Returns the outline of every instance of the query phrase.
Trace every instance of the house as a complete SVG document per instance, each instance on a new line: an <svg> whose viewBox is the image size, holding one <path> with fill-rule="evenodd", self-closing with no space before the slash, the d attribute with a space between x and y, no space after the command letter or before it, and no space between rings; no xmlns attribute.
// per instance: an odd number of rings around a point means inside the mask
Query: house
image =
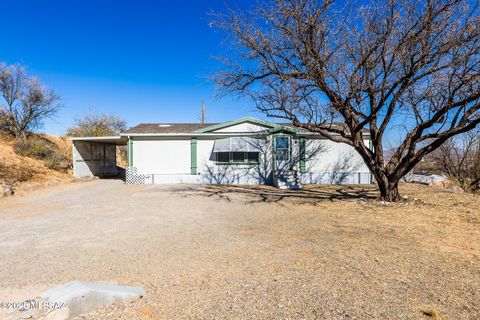
<svg viewBox="0 0 480 320"><path fill-rule="evenodd" d="M129 129L118 136L106 137L73 137L73 167L75 177L117 175L116 146L126 144L128 163L126 174L126 183L133 184L198 183L233 184L271 184L284 188L298 188L305 183L328 183L363 184L372 182L371 174L359 155L348 145L330 141L315 133L286 124L273 123L252 118L243 118L237 120L214 124L183 123L141 124ZM364 132L365 144L370 145L368 132Z"/></svg>

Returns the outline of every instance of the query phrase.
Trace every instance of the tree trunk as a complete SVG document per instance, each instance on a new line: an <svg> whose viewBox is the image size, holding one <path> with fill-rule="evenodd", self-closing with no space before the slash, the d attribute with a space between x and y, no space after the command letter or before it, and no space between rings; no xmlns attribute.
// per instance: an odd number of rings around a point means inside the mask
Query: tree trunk
<svg viewBox="0 0 480 320"><path fill-rule="evenodd" d="M383 181L378 183L378 185L380 192L381 199L385 201L391 202L395 202L400 200L401 198L398 189L398 182Z"/></svg>

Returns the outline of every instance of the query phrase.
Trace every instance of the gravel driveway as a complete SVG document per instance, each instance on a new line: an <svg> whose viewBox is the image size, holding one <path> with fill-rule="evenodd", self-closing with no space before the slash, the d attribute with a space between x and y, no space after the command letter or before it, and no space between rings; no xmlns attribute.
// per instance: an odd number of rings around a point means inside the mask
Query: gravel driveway
<svg viewBox="0 0 480 320"><path fill-rule="evenodd" d="M403 194L420 195L424 203L383 206L376 202L362 200L374 194L369 190L306 189L297 193L277 190L269 187L129 186L115 180L99 180L54 187L46 191L0 201L0 299L7 300L33 298L44 289L72 280L100 281L143 286L147 295L142 299L101 309L79 319L263 319L428 319L438 315L445 319L480 319L480 221L478 197L438 191L434 194L445 202L432 202L432 190L425 186L406 186ZM455 209L446 209L448 202Z"/></svg>

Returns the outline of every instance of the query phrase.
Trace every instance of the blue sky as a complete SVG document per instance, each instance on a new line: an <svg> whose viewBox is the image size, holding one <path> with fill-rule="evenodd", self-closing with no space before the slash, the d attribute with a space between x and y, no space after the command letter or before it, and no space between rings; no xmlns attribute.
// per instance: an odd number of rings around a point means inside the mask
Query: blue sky
<svg viewBox="0 0 480 320"><path fill-rule="evenodd" d="M30 74L37 76L49 87L55 89L62 98L63 107L55 119L46 121L43 131L55 134L63 134L76 116L80 116L90 110L115 114L127 120L130 126L142 122L199 122L201 113L201 101L205 100L207 121L218 122L246 116L262 117L249 102L227 98L217 99L212 86L205 78L221 66L211 56L221 54L221 35L209 26L208 12L225 10L225 0L206 1L194 0L181 1L45 0L0 0L2 25L4 29L0 43L0 60L9 64L20 62L26 66ZM248 6L252 1L238 1ZM231 0L228 5L236 5Z"/></svg>

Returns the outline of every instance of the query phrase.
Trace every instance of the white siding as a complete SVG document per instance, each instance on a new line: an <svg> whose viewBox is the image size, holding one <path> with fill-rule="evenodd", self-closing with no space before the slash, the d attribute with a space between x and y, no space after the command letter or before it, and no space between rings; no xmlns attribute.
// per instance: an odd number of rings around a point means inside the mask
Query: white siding
<svg viewBox="0 0 480 320"><path fill-rule="evenodd" d="M345 183L349 184L356 183L370 183L371 177L369 170L358 153L350 145L339 143L324 139L306 140L306 171L302 178L302 183ZM364 144L368 145L370 141L366 140ZM348 160L345 167L345 159L349 159Z"/></svg>
<svg viewBox="0 0 480 320"><path fill-rule="evenodd" d="M133 140L133 166L137 168L138 174L190 174L191 168L190 148L191 140L189 139L172 139L168 140Z"/></svg>
<svg viewBox="0 0 480 320"><path fill-rule="evenodd" d="M350 156L350 161L352 166L356 167L356 171L369 171L359 154L355 151L353 147L343 143L338 143L328 140L321 139L323 140L307 140L306 145L306 152L307 162L306 160L307 171L328 171L343 158Z"/></svg>
<svg viewBox="0 0 480 320"><path fill-rule="evenodd" d="M209 166L213 166L214 165L214 161L210 160L210 159L214 145L215 140L213 139L209 139L211 140L198 140L197 143L197 162L198 172L200 173L204 173L207 169Z"/></svg>
<svg viewBox="0 0 480 320"><path fill-rule="evenodd" d="M213 132L224 133L243 133L256 132L266 130L270 128L271 127L262 126L255 124L246 122L241 124L233 125L228 127L213 131Z"/></svg>

